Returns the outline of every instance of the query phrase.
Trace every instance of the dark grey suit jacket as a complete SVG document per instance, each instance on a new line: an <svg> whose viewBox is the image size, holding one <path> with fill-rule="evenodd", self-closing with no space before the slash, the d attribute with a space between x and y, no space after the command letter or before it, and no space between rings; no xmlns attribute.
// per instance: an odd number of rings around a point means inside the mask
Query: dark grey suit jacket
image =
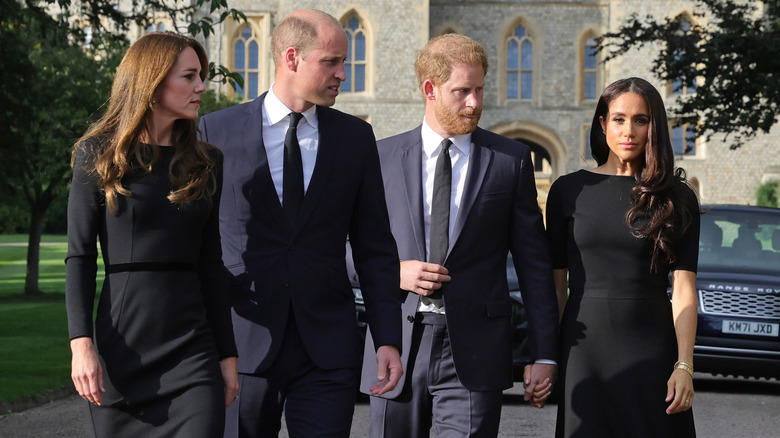
<svg viewBox="0 0 780 438"><path fill-rule="evenodd" d="M368 319L377 345L401 345L397 250L390 231L375 140L371 126L357 118L326 107L317 107L320 142L313 174L295 224L290 226L278 198L271 176L262 137L262 105L265 94L253 101L204 116L199 123L202 139L218 146L224 154L224 177L220 215L220 228L224 262L232 277L230 289L234 329L239 354L238 368L241 373L258 373L267 369L279 352L291 305L301 337L309 355L318 367L328 369L359 366L362 347L355 319L355 303L345 264L345 241L350 234L357 272L363 280Z"/></svg>
<svg viewBox="0 0 780 438"><path fill-rule="evenodd" d="M478 391L499 391L512 386L511 305L506 274L507 251L512 253L529 319L528 337L532 359L540 358L558 360L558 312L551 272L548 245L544 232L542 216L536 200L537 195L529 148L523 144L478 128L472 135L472 150L461 203L445 265L453 278L442 287L454 363L460 380L467 389ZM401 260L426 260L424 232L421 165L422 155L421 126L411 131L380 141L378 145L392 232L396 240ZM407 370L414 316L419 304L419 295L401 292L404 299L402 321L404 334L402 360ZM364 359L361 389L365 393L376 378L376 363L367 355ZM404 386L403 381L384 397L395 398ZM374 349L369 336L366 345L366 353Z"/></svg>

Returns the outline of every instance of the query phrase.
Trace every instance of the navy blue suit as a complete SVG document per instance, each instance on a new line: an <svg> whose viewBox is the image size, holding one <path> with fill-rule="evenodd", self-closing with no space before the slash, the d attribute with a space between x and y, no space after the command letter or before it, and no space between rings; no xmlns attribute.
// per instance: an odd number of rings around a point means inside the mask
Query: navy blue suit
<svg viewBox="0 0 780 438"><path fill-rule="evenodd" d="M282 209L269 169L261 132L264 94L253 101L204 116L200 123L202 139L219 147L224 155L224 177L220 217L220 226L224 264L233 277L230 289L239 373L257 375L269 369L279 354L289 321L295 321L300 340L314 365L320 369L359 368L362 347L356 323L354 299L345 266L345 241L349 234L357 271L361 277L368 318L376 345L401 345L400 304L398 293L399 266L396 246L390 230L375 139L370 125L357 118L327 107L317 107L319 143L315 167L297 219L292 227Z"/></svg>
<svg viewBox="0 0 780 438"><path fill-rule="evenodd" d="M449 271L451 281L444 283L442 289L454 365L462 385L470 391L501 391L512 386L511 305L506 276L507 252L512 253L530 323L528 337L532 359L558 359L558 310L552 279L548 246L537 201L533 167L529 148L523 144L478 128L472 135L472 150L461 203L444 265ZM392 231L397 243L400 260L426 260L421 173L422 148L421 127L380 141L378 146ZM404 338L401 357L404 369L408 368L415 313L419 307L419 294L401 293L405 298L402 317ZM364 359L361 390L366 393L376 374L376 363ZM397 387L381 397L392 399L399 396L410 373L405 373ZM371 339L367 339L367 358L373 347Z"/></svg>

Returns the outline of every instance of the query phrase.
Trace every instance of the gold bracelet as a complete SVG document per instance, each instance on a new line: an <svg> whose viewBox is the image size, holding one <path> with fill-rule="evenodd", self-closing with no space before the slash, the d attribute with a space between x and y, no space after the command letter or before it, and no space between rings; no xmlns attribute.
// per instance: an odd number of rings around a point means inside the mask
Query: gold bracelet
<svg viewBox="0 0 780 438"><path fill-rule="evenodd" d="M686 361L677 361L674 365L674 369L681 369L687 372L693 377L694 370L692 364Z"/></svg>

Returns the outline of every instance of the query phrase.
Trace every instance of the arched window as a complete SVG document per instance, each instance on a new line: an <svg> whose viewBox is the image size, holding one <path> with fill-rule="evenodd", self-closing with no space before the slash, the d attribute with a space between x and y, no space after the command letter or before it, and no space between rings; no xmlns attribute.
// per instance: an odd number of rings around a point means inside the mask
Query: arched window
<svg viewBox="0 0 780 438"><path fill-rule="evenodd" d="M696 133L694 125L686 123L671 127L671 136L674 153L677 157L684 156L697 156L696 145Z"/></svg>
<svg viewBox="0 0 780 438"><path fill-rule="evenodd" d="M584 40L581 50L582 67L581 72L581 100L593 100L597 99L597 69L598 63L596 39L591 35Z"/></svg>
<svg viewBox="0 0 780 438"><path fill-rule="evenodd" d="M533 95L533 42L531 37L523 25L517 25L508 37L506 41L506 59L507 63L506 80L506 99L517 99L530 100Z"/></svg>
<svg viewBox="0 0 780 438"><path fill-rule="evenodd" d="M591 142L590 138L591 132L591 124L582 125L582 136L580 154L580 158L582 162L587 163L587 160L592 159L591 152Z"/></svg>
<svg viewBox="0 0 780 438"><path fill-rule="evenodd" d="M681 76L679 76L672 79L671 84L671 95L688 95L696 93L697 86L695 78L688 80ZM682 15L677 18L678 32L681 36L691 31L692 25L691 21L683 15ZM680 54L681 48L672 47L671 49L675 59L679 59L681 55Z"/></svg>
<svg viewBox="0 0 780 438"><path fill-rule="evenodd" d="M84 41L83 46L86 48L91 48L92 46L93 34L93 30L92 26L85 26L83 30L84 36Z"/></svg>
<svg viewBox="0 0 780 438"><path fill-rule="evenodd" d="M259 92L260 61L259 52L259 42L252 26L247 24L239 29L233 41L233 55L234 57L232 69L235 72L240 74L244 81L243 87L237 85L236 92L242 99L248 100L256 98Z"/></svg>
<svg viewBox="0 0 780 438"><path fill-rule="evenodd" d="M158 22L157 24L153 23L148 26L146 30L147 33L156 32L154 31L162 32L167 30L167 25L163 22Z"/></svg>
<svg viewBox="0 0 780 438"><path fill-rule="evenodd" d="M345 63L345 67L346 79L341 86L342 92L362 92L366 91L366 73L367 61L366 32L361 19L355 12L347 16L346 23L342 22L348 39L348 57Z"/></svg>
<svg viewBox="0 0 780 438"><path fill-rule="evenodd" d="M536 178L547 178L549 179L552 173L551 156L547 149L541 145L526 138L517 138L516 140L526 144L531 149L531 158L533 165Z"/></svg>

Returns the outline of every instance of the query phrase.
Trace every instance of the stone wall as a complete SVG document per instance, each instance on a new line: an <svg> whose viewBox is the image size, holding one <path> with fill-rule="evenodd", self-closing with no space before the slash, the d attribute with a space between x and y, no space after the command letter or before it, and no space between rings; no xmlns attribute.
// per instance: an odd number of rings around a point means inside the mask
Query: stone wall
<svg viewBox="0 0 780 438"><path fill-rule="evenodd" d="M230 5L257 19L264 36L263 50L267 55L261 89L267 89L273 79L273 65L270 55L270 33L279 19L291 10L306 7L321 9L340 19L354 10L359 14L367 30L369 61L366 93L341 93L335 108L363 117L373 124L377 138L382 138L413 128L422 121L424 105L416 83L413 66L417 52L429 38L447 31L462 33L479 41L488 52L490 67L486 80L485 106L480 126L506 136L531 141L544 147L551 156L551 174L541 175L540 202L544 200L546 180L595 164L585 149L585 133L591 122L596 100L580 100L581 44L589 32L599 35L617 29L634 12L640 16L671 17L688 12L693 20L707 20L692 15L695 2L691 0L563 0L550 1L528 0L354 0L232 0ZM697 157L683 157L678 163L698 185L704 203L755 203L755 189L765 180L779 173L780 158L769 134L761 136L734 152L720 135L708 141L701 137L697 143ZM507 37L518 23L522 23L532 36L534 47L533 99L528 100L508 100L504 98L506 58L505 43ZM615 80L630 76L645 77L660 90L669 109L674 106L675 97L669 94L668 86L653 77L650 68L657 47L633 50L599 69L597 92ZM211 58L227 65L231 24L219 27L220 33L206 41Z"/></svg>

